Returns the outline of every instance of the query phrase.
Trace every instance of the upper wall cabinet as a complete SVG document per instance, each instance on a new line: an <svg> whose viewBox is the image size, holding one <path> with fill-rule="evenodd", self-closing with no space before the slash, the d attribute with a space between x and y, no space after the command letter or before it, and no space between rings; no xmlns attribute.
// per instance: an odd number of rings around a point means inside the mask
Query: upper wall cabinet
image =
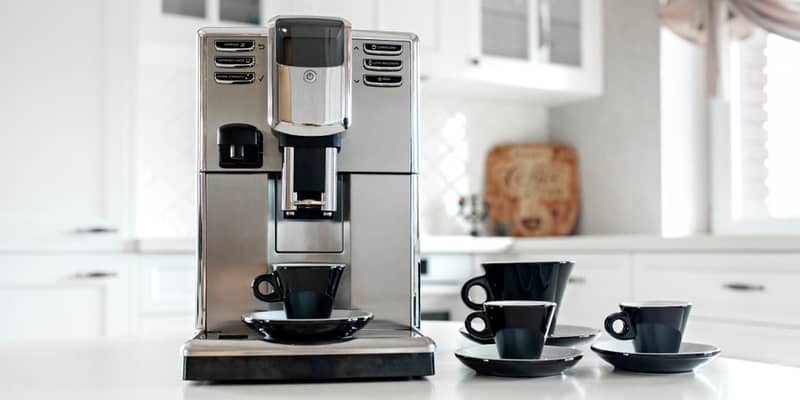
<svg viewBox="0 0 800 400"><path fill-rule="evenodd" d="M473 19L461 19L463 40L477 40L474 46L464 46L468 58L460 60L466 66L449 71L433 70L431 82L426 85L426 91L447 92L473 96L527 99L553 105L564 104L600 95L603 89L602 74L602 0L476 0L471 6L476 8ZM469 30L478 32L477 39L473 37Z"/></svg>

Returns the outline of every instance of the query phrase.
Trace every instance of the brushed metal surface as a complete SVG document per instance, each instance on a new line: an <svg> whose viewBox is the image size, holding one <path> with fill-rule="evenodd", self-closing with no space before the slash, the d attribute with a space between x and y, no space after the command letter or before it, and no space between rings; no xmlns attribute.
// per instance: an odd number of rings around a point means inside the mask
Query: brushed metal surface
<svg viewBox="0 0 800 400"><path fill-rule="evenodd" d="M287 218L279 207L272 217L275 222L275 252L280 253L290 252L297 253L343 253L345 248L343 212L337 213L330 219L311 220ZM342 197L341 191L330 194L338 197ZM344 191L343 183L335 184ZM276 181L275 183L280 188L283 181ZM284 191L279 189L275 193L281 193ZM342 204L342 200L333 202Z"/></svg>
<svg viewBox="0 0 800 400"><path fill-rule="evenodd" d="M201 265L204 270L206 325L207 331L218 331L237 330L243 323L239 320L242 313L267 308L253 296L250 285L255 276L267 272L267 198L268 174L205 174L205 185L201 202L206 220L202 223L204 240L202 252L204 256Z"/></svg>
<svg viewBox="0 0 800 400"><path fill-rule="evenodd" d="M353 84L353 124L342 136L342 144L338 162L339 172L413 173L417 171L415 158L418 123L415 106L418 102L417 94L418 74L414 60L416 56L416 43L408 36L405 41L391 42L402 45L403 50L402 54L393 58L400 59L403 64L402 70L388 73L401 76L404 83L401 87L374 87L365 85L360 79L364 73L376 74L375 72L364 70L362 58L369 57L360 50L353 50L353 76L360 81ZM365 42L382 42L378 40L362 39L356 36L353 41L354 48L362 49Z"/></svg>
<svg viewBox="0 0 800 400"><path fill-rule="evenodd" d="M339 173L360 172L385 173L418 173L418 103L419 79L417 38L414 34L354 30L352 42L352 102L350 127L342 134L342 148L338 155L337 166ZM199 170L204 171L231 171L219 167L216 138L217 128L224 123L239 122L253 125L263 132L263 167L256 169L237 169L236 172L255 171L280 172L282 165L282 156L278 148L276 136L269 130L268 113L271 87L267 83L268 67L268 32L266 27L248 28L203 28L199 35L198 99L199 121ZM214 40L252 38L257 42L255 51L236 53L255 56L255 67L239 70L256 72L256 79L252 84L236 85L222 85L214 83L215 57L221 54L214 48ZM364 85L360 78L366 71L363 67L363 59L368 56L361 49L365 42L383 42L400 44L403 50L400 55L391 57L402 61L403 68L390 74L403 76L403 86L394 88L371 87Z"/></svg>
<svg viewBox="0 0 800 400"><path fill-rule="evenodd" d="M413 314L414 288L412 284L417 268L413 251L414 233L412 229L412 186L413 180L411 175L352 174L350 178L351 184L350 199L351 279L352 303L357 308L373 312L377 318L412 326L414 319Z"/></svg>
<svg viewBox="0 0 800 400"><path fill-rule="evenodd" d="M268 94L267 78L267 28L255 29L211 29L207 28L200 30L198 39L199 53L198 78L199 146L199 170L204 171L225 171L219 165L219 161L216 132L219 126L232 122L246 123L254 126L263 133L263 167L256 169L237 169L237 171L259 170L280 171L282 158L278 148L277 137L272 134L267 119ZM218 52L215 48L214 42L218 39L242 39L245 38L255 40L256 48L251 52L238 52L237 54L255 57L253 68L241 68L236 72L255 72L254 83L234 85L216 84L214 76L215 72L220 72L216 65L215 56L231 54Z"/></svg>

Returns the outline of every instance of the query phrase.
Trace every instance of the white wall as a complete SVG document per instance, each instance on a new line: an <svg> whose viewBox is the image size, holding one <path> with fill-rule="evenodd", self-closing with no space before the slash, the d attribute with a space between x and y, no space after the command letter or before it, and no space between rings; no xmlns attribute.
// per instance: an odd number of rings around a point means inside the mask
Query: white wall
<svg viewBox="0 0 800 400"><path fill-rule="evenodd" d="M661 29L661 89L660 93L661 131L661 170L662 236L680 236L709 231L708 178L709 163L705 92L705 50L679 37L667 29Z"/></svg>
<svg viewBox="0 0 800 400"><path fill-rule="evenodd" d="M605 87L603 96L586 102L551 109L549 116L552 140L569 144L575 147L579 157L581 186L581 207L578 226L579 234L659 234L661 230L661 163L659 86L660 40L659 23L656 17L658 1L605 0L604 5L604 76Z"/></svg>
<svg viewBox="0 0 800 400"><path fill-rule="evenodd" d="M547 141L547 109L539 105L515 101L509 101L465 99L455 96L436 96L425 94L423 85L423 95L421 101L421 151L422 173L420 179L422 229L425 234L466 234L469 226L457 216L459 196L483 192L485 159L488 152L493 146L502 143Z"/></svg>

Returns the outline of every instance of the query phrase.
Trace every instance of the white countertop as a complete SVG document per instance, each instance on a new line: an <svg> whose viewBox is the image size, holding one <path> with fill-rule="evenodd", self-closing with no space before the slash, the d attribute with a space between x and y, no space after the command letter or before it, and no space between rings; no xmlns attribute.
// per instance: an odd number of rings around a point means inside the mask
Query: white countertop
<svg viewBox="0 0 800 400"><path fill-rule="evenodd" d="M0 368L0 386L3 398L12 399L47 398L91 400L126 399L277 399L281 398L327 400L363 398L376 399L530 399L534 398L563 399L607 398L612 399L770 399L795 397L797 393L796 383L800 378L800 369L729 359L720 357L692 374L658 375L617 372L598 358L587 348L585 357L578 365L561 376L526 379L479 376L461 364L452 354L456 348L469 343L457 333L459 322L429 322L422 329L437 341L436 375L415 380L317 383L247 384L214 384L188 383L181 380L181 360L179 348L184 338L125 340L106 339L80 342L59 342L56 335L52 341L22 343L0 342L0 354L4 355Z"/></svg>
<svg viewBox="0 0 800 400"><path fill-rule="evenodd" d="M422 254L495 254L507 252L670 252L674 251L691 252L800 252L800 235L761 235L717 236L705 235L675 238L665 238L653 235L587 235L579 236L528 238L496 237L448 236L422 236L419 241ZM138 240L138 251L146 253L171 252L193 252L196 245L196 238L143 238Z"/></svg>
<svg viewBox="0 0 800 400"><path fill-rule="evenodd" d="M490 254L528 252L570 253L593 252L674 252L800 252L800 235L765 235L717 236L705 235L675 238L665 238L653 235L586 235L578 236L530 238L451 236L422 236L419 241L422 254ZM125 252L159 254L177 253L182 254L194 254L198 239L191 237L166 237L122 238L112 234L90 235L66 235L25 238L0 238L0 252Z"/></svg>
<svg viewBox="0 0 800 400"><path fill-rule="evenodd" d="M667 238L651 235L585 235L583 236L528 238L515 238L508 250L512 252L534 251L605 252L669 252L673 251L690 252L800 252L800 235L702 235L686 237Z"/></svg>

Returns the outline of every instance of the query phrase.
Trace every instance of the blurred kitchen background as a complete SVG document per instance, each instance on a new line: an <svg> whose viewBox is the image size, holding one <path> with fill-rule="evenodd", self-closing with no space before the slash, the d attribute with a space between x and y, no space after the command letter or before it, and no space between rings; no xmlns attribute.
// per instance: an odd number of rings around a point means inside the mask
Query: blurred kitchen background
<svg viewBox="0 0 800 400"><path fill-rule="evenodd" d="M577 261L558 321L597 327L622 299L690 299L695 305L687 339L722 345L727 356L800 366L800 295L800 184L800 114L797 109L800 86L800 44L790 39L798 30L769 28L757 9L720 9L743 1L573 0L88 0L60 1L4 1L0 7L0 119L4 125L0 138L0 338L41 339L55 334L40 323L43 315L60 337L191 335L195 300L196 173L195 154L196 30L202 26L263 24L276 13L344 16L357 29L412 31L419 35L421 54L421 246L423 253L422 295L424 318L460 320L468 313L459 298L460 283L479 273L481 260L571 259ZM758 0L751 5L788 2Z"/></svg>

